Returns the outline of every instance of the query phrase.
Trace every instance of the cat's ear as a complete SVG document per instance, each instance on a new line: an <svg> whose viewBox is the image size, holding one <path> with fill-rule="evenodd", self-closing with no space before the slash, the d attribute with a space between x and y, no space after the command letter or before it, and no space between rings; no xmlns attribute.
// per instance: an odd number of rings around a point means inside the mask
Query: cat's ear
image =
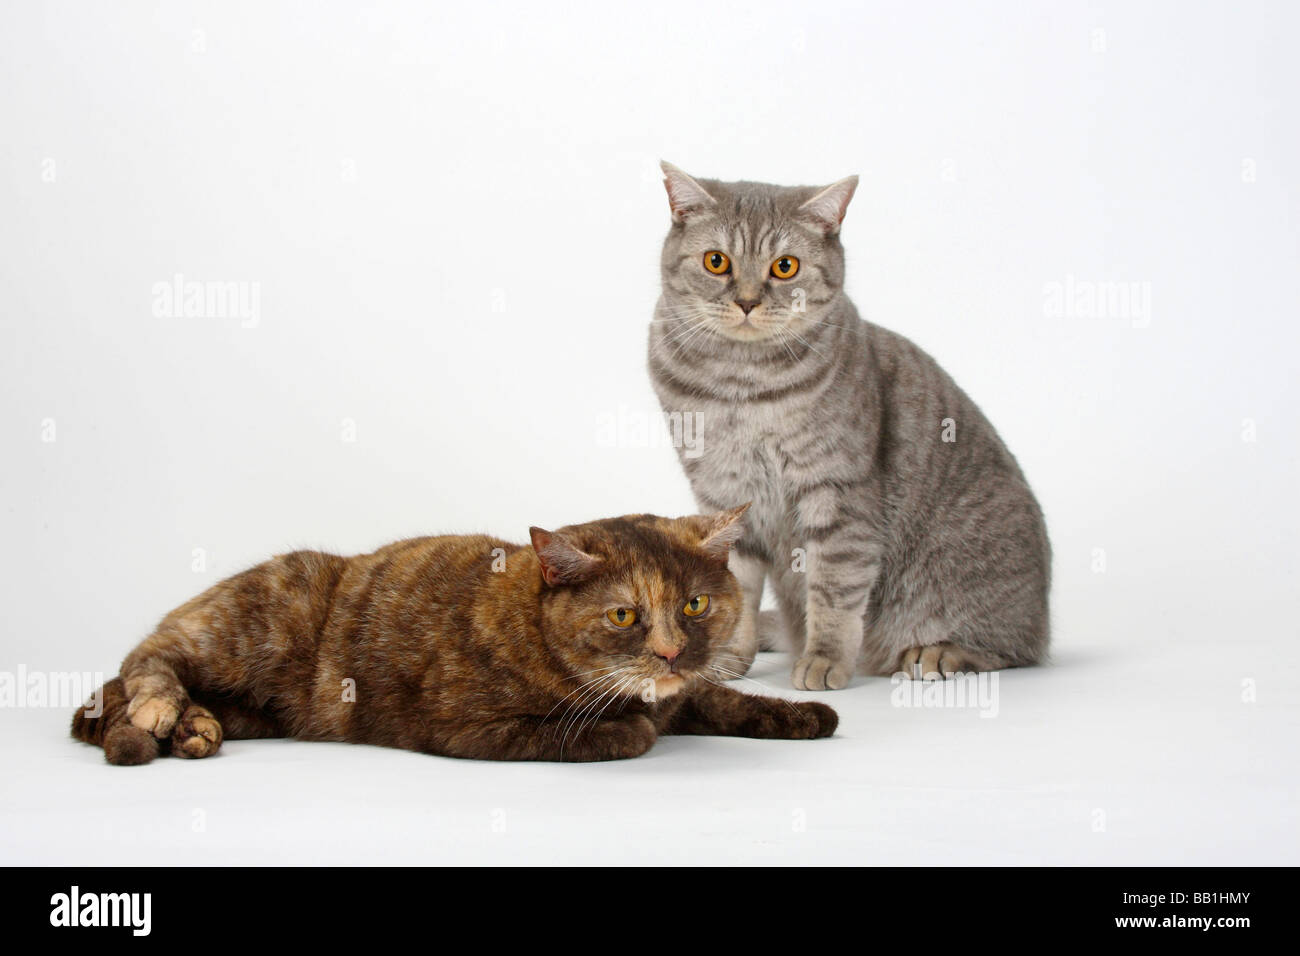
<svg viewBox="0 0 1300 956"><path fill-rule="evenodd" d="M531 542L538 557L545 582L552 587L579 583L589 577L601 563L602 559L587 553L574 545L560 534L547 531L538 527L530 527Z"/></svg>
<svg viewBox="0 0 1300 956"><path fill-rule="evenodd" d="M717 202L698 182L682 170L670 163L662 160L660 164L665 176L664 184L668 194L673 221L684 222L690 215L705 211L715 206Z"/></svg>
<svg viewBox="0 0 1300 956"><path fill-rule="evenodd" d="M853 196L858 182L858 177L854 175L841 180L823 189L801 205L798 210L812 221L828 236L838 233L849 203Z"/></svg>
<svg viewBox="0 0 1300 956"><path fill-rule="evenodd" d="M748 502L740 506L711 515L695 516L688 519L701 537L697 546L712 558L726 562L731 548L742 535L745 529L741 519L752 504Z"/></svg>

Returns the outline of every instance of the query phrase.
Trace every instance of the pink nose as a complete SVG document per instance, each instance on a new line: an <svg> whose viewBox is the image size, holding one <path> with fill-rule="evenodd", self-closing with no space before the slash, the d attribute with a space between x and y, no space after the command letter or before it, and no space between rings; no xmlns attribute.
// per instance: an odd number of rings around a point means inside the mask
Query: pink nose
<svg viewBox="0 0 1300 956"><path fill-rule="evenodd" d="M676 672L676 662L681 653L680 649L674 649L666 652L656 651L657 655L669 665L670 671Z"/></svg>

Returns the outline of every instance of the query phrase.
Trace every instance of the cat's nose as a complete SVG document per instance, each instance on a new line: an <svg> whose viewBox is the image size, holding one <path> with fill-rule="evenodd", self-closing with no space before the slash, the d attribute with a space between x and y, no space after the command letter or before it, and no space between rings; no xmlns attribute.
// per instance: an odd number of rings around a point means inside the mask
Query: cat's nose
<svg viewBox="0 0 1300 956"><path fill-rule="evenodd" d="M680 655L680 648L666 653L659 653L658 656L668 664L671 672L676 673L676 662Z"/></svg>
<svg viewBox="0 0 1300 956"><path fill-rule="evenodd" d="M746 316L762 301L758 299L736 299L735 303L742 311Z"/></svg>

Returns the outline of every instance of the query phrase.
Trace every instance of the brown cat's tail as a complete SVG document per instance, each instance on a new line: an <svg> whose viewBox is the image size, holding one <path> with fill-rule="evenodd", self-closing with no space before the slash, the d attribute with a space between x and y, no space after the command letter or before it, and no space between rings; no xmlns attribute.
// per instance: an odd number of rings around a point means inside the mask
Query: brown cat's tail
<svg viewBox="0 0 1300 956"><path fill-rule="evenodd" d="M115 677L100 688L85 705L75 712L72 723L71 732L74 738L103 748L107 762L117 765L136 765L148 763L160 754L160 743L151 733L133 726L127 717L127 710L130 699L126 694L123 678Z"/></svg>

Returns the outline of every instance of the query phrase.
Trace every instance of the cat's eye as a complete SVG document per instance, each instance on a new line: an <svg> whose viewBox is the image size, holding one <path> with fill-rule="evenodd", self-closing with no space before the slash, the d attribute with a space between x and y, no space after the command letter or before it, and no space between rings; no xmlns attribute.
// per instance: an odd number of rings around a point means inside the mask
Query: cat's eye
<svg viewBox="0 0 1300 956"><path fill-rule="evenodd" d="M798 272L799 266L799 260L792 256L782 256L773 262L771 266L771 274L776 277L782 279L787 279L791 278Z"/></svg>
<svg viewBox="0 0 1300 956"><path fill-rule="evenodd" d="M703 262L706 270L715 275L723 275L730 271L731 264L729 258L724 254L719 251L710 251L705 253Z"/></svg>
<svg viewBox="0 0 1300 956"><path fill-rule="evenodd" d="M696 617L704 613L707 609L709 605L709 599L707 595L697 595L685 604L683 608L683 613L690 617Z"/></svg>
<svg viewBox="0 0 1300 956"><path fill-rule="evenodd" d="M636 611L630 608L615 608L606 612L607 619L616 626L622 628L630 627L636 620Z"/></svg>

